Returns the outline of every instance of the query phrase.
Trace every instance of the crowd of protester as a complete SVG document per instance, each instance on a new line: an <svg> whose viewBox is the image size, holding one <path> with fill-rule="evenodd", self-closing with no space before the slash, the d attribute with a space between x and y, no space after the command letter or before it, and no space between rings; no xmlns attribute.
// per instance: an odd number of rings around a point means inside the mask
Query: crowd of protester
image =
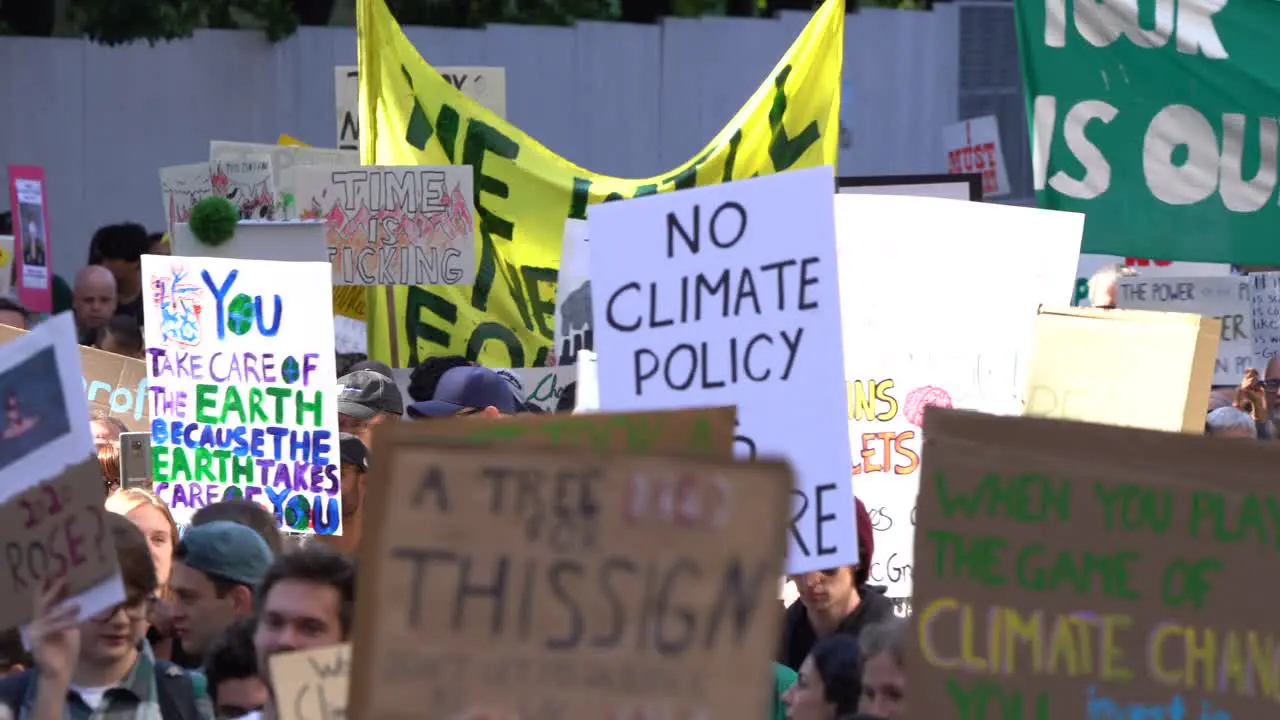
<svg viewBox="0 0 1280 720"><path fill-rule="evenodd" d="M14 631L0 639L0 713L7 708L14 718L47 720L128 717L132 719L275 718L267 659L274 653L328 646L349 640L355 600L355 557L362 534L372 431L380 423L464 416L501 416L542 411L523 400L508 376L458 357L432 357L413 369L405 393L394 381L390 367L360 355L344 354L337 357L343 536L284 535L271 511L243 498L223 500L198 509L187 527L180 527L164 503L145 485L121 487L119 439L127 427L107 413L95 412L89 419L103 477L105 505L126 591L125 602L77 624L78 608L61 601L65 588L56 583L43 589L27 634L29 650ZM772 676L773 718L795 720L908 719L904 668L907 622L895 616L893 602L868 577L875 548L871 518L859 500L857 512L858 564L792 576L799 600L781 609L781 637ZM101 228L93 237L89 266L77 275L65 304L75 315L80 342L123 355L142 357L140 256L166 250L164 238L131 223ZM1205 432L1222 437L1276 438L1280 360L1250 371L1238 387L1213 390ZM1110 267L1092 278L1089 298L1096 307L1114 307L1114 284L1130 271ZM0 323L26 328L31 315L13 298L0 298ZM573 409L573 386L561 396L558 412Z"/></svg>

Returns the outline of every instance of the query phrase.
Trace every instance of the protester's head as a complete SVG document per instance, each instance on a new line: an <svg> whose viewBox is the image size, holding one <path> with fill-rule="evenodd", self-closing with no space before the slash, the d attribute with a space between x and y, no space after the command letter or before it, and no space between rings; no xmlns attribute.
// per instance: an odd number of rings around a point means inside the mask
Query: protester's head
<svg viewBox="0 0 1280 720"><path fill-rule="evenodd" d="M25 307L15 299L8 297L0 297L0 325L3 325L24 330L29 329L29 313Z"/></svg>
<svg viewBox="0 0 1280 720"><path fill-rule="evenodd" d="M258 589L255 599L258 619L255 635L255 646L260 675L270 684L269 657L277 653L331 646L349 640L353 618L355 598L355 566L352 561L326 546L311 545L277 557Z"/></svg>
<svg viewBox="0 0 1280 720"><path fill-rule="evenodd" d="M339 352L335 354L335 363L336 377L340 378L352 372L355 364L367 359L366 355L362 353L343 353Z"/></svg>
<svg viewBox="0 0 1280 720"><path fill-rule="evenodd" d="M167 505L150 491L139 488L131 488L115 492L107 498L105 505L106 511L126 517L141 531L150 551L160 587L166 588L170 579L174 553L178 540L178 528Z"/></svg>
<svg viewBox="0 0 1280 720"><path fill-rule="evenodd" d="M171 247L169 241L168 234L164 232L153 232L148 235L148 249L146 254L157 255L171 255Z"/></svg>
<svg viewBox="0 0 1280 720"><path fill-rule="evenodd" d="M357 370L339 378L338 382L341 387L337 408L339 415L339 431L356 435L367 445L371 445L372 428L381 422L399 419L404 411L404 402L399 388L390 377L368 370Z"/></svg>
<svg viewBox="0 0 1280 720"><path fill-rule="evenodd" d="M226 498L214 503L208 504L196 511L191 518L191 526L194 527L218 521L226 521L243 525L257 532L271 550L273 556L282 553L283 541L276 519L272 513L254 501L242 498Z"/></svg>
<svg viewBox="0 0 1280 720"><path fill-rule="evenodd" d="M112 513L106 513L104 522L114 546L123 583L125 600L119 604L93 616L80 626L80 663L92 667L114 666L135 655L148 627L148 616L156 601L159 584L151 552L143 533L125 517Z"/></svg>
<svg viewBox="0 0 1280 720"><path fill-rule="evenodd" d="M874 531L868 511L860 499L855 499L855 520L858 543L858 564L854 566L842 566L790 576L790 580L795 584L800 600L809 611L841 618L854 608L860 595L860 590L868 581L874 553Z"/></svg>
<svg viewBox="0 0 1280 720"><path fill-rule="evenodd" d="M268 689L257 671L257 664L253 638L256 625L256 618L246 617L234 621L213 643L205 658L203 669L206 676L209 695L214 707L215 717L221 720L239 718L263 708L268 702Z"/></svg>
<svg viewBox="0 0 1280 720"><path fill-rule="evenodd" d="M862 675L861 700L858 708L860 712L889 720L906 720L908 716L904 664L905 651L910 623L900 618L893 618L864 629L859 639L861 649Z"/></svg>
<svg viewBox="0 0 1280 720"><path fill-rule="evenodd" d="M435 356L426 358L411 371L407 393L412 402L424 402L434 399L437 387L444 373L455 368L472 366L476 364L459 355L450 356Z"/></svg>
<svg viewBox="0 0 1280 720"><path fill-rule="evenodd" d="M345 518L353 517L361 510L369 467L369 454L367 446L357 437L348 433L340 433L341 489L342 511Z"/></svg>
<svg viewBox="0 0 1280 720"><path fill-rule="evenodd" d="M136 359L144 359L144 343L142 329L136 318L130 315L116 315L110 319L100 334L98 341L98 346L101 350L115 354Z"/></svg>
<svg viewBox="0 0 1280 720"><path fill-rule="evenodd" d="M1251 416L1243 411L1234 407L1222 407L1208 413L1206 420L1206 434L1214 437L1244 439L1257 439L1257 427Z"/></svg>
<svg viewBox="0 0 1280 720"><path fill-rule="evenodd" d="M1116 294L1119 280L1124 277L1132 277L1138 275L1135 270L1123 264L1117 263L1103 268L1095 272L1089 280L1089 302L1092 307L1106 309L1116 308Z"/></svg>
<svg viewBox="0 0 1280 720"><path fill-rule="evenodd" d="M524 402L520 400L516 388L494 370L474 365L464 365L451 368L443 372L435 383L430 399L417 401L407 407L408 417L414 419L472 416L496 417L528 412ZM420 367L413 373L417 377Z"/></svg>
<svg viewBox="0 0 1280 720"><path fill-rule="evenodd" d="M782 696L787 709L788 720L833 720L856 712L861 692L861 666L858 641L853 636L845 634L833 634L819 641L801 665L796 682Z"/></svg>
<svg viewBox="0 0 1280 720"><path fill-rule="evenodd" d="M273 560L271 550L259 534L246 526L226 521L219 521L189 528L178 544L170 587L173 600L174 633L181 639L184 650L199 655L205 653L216 638L237 618L251 616L253 609L253 589L264 577Z"/></svg>
<svg viewBox="0 0 1280 720"><path fill-rule="evenodd" d="M100 265L90 265L83 269L76 275L72 292L73 310L77 326L82 331L96 331L103 327L114 315L117 304L117 289L115 277L110 270Z"/></svg>
<svg viewBox="0 0 1280 720"><path fill-rule="evenodd" d="M151 243L146 228L136 223L122 223L100 227L94 234L90 244L90 265L101 265L109 269L116 280L118 288L138 287L141 278L140 257L149 251Z"/></svg>
<svg viewBox="0 0 1280 720"><path fill-rule="evenodd" d="M1268 407L1273 415L1280 414L1280 356L1268 360L1262 381Z"/></svg>
<svg viewBox="0 0 1280 720"><path fill-rule="evenodd" d="M354 362L350 367L348 373L364 370L372 371L391 379L394 379L391 367L384 363L366 358Z"/></svg>
<svg viewBox="0 0 1280 720"><path fill-rule="evenodd" d="M105 495L109 496L120 488L120 452L118 444L109 443L98 446L97 457L103 476Z"/></svg>
<svg viewBox="0 0 1280 720"><path fill-rule="evenodd" d="M575 411L576 405L576 396L577 382L575 381L568 384L562 389L557 401L554 411L557 414L571 414Z"/></svg>
<svg viewBox="0 0 1280 720"><path fill-rule="evenodd" d="M113 443L118 446L121 434L128 432L127 425L104 410L98 409L91 412L90 417L91 431L95 445L100 446Z"/></svg>

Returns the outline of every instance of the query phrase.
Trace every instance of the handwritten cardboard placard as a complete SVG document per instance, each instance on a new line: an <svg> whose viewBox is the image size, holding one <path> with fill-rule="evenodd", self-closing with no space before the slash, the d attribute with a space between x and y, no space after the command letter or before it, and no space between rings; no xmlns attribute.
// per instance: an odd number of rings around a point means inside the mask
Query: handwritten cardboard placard
<svg viewBox="0 0 1280 720"><path fill-rule="evenodd" d="M153 419L151 434L154 489L182 524L199 508L224 498L245 497L270 510L282 528L297 532L341 535L342 527L341 496L338 477L337 394L333 333L315 331L332 325L328 263L278 262L146 255L141 263L147 301L144 305L150 409Z"/></svg>
<svg viewBox="0 0 1280 720"><path fill-rule="evenodd" d="M333 285L473 285L476 271L472 170L471 166L405 167L368 166L353 168L298 166L293 178L298 216L303 219L325 220Z"/></svg>
<svg viewBox="0 0 1280 720"><path fill-rule="evenodd" d="M1193 314L1140 311L1042 307L1035 317L1023 398L1023 415L1199 434L1203 430L1221 325L1218 319Z"/></svg>
<svg viewBox="0 0 1280 720"><path fill-rule="evenodd" d="M568 449L730 460L734 457L736 408L724 407L648 413L605 413L586 415L519 415L494 419L480 418L378 424L374 429L374 457L381 457L395 444L490 444L526 448Z"/></svg>
<svg viewBox="0 0 1280 720"><path fill-rule="evenodd" d="M836 389L845 381L831 168L819 167L594 206L589 209L588 236L607 239L609 251L590 254L591 299L600 409L618 412L736 404L741 425L738 431L753 447L744 457L770 454L792 460L799 478L791 512L795 520L787 572L800 573L858 563L846 402Z"/></svg>
<svg viewBox="0 0 1280 720"><path fill-rule="evenodd" d="M430 707L433 717L449 718L476 704L518 716L563 718L644 717L661 710L673 717L752 717L765 708L773 686L763 680L778 640L777 579L783 568L787 504L794 479L787 465L775 462L738 464L664 458L499 447L446 449L408 445L386 451L370 482L369 535L363 538L349 704L365 719L403 717L405 708ZM643 679L644 692L627 690L628 680Z"/></svg>
<svg viewBox="0 0 1280 720"><path fill-rule="evenodd" d="M79 346L82 385L89 410L102 410L124 423L131 431L148 431L150 427L146 399L146 369L143 361L102 351L95 348ZM0 347L24 335L24 331L0 324Z"/></svg>
<svg viewBox="0 0 1280 720"><path fill-rule="evenodd" d="M1252 296L1253 280L1237 276L1215 277L1149 278L1139 277L1120 278L1116 295L1116 304L1119 308L1170 312L1193 313L1221 320L1221 331L1213 377L1213 385L1235 386L1239 384L1246 370L1255 366L1253 328L1254 308Z"/></svg>
<svg viewBox="0 0 1280 720"><path fill-rule="evenodd" d="M907 684L911 689L911 718L1155 718L1164 719L1273 718L1280 691L1275 662L1279 642L1272 594L1256 591L1260 571L1274 565L1280 529L1274 510L1280 503L1275 471L1278 454L1272 445L1041 419L999 417L932 408L927 412L917 531L913 630L908 633Z"/></svg>
<svg viewBox="0 0 1280 720"><path fill-rule="evenodd" d="M66 577L69 596L80 595L118 574L118 561L110 534L105 528L104 489L101 467L95 457L73 465L58 476L32 485L6 499L0 506L0 548L4 548L6 568L0 581L0 630L16 627L33 619L32 611L35 598L47 578ZM96 606L84 614L103 609Z"/></svg>
<svg viewBox="0 0 1280 720"><path fill-rule="evenodd" d="M105 537L103 522L104 480L95 456L86 403L78 380L80 366L74 321L69 311L52 318L0 347L0 512L0 551L6 568L0 581L0 631L29 620L34 598L45 578L67 576L70 598L79 605L81 620L124 600L124 590L115 568L117 562L110 537Z"/></svg>
<svg viewBox="0 0 1280 720"><path fill-rule="evenodd" d="M338 720L346 718L351 648L349 642L334 646L272 655L269 659L271 680L274 693L277 720Z"/></svg>

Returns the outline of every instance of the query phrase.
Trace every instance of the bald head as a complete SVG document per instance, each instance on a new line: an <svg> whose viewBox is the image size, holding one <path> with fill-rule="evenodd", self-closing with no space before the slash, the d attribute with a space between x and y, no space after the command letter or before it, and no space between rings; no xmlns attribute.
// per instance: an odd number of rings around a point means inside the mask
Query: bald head
<svg viewBox="0 0 1280 720"><path fill-rule="evenodd" d="M104 267L96 265L90 265L79 272L75 279L73 290L73 308L78 328L83 331L96 331L107 323L115 313L117 298L116 282L112 273Z"/></svg>

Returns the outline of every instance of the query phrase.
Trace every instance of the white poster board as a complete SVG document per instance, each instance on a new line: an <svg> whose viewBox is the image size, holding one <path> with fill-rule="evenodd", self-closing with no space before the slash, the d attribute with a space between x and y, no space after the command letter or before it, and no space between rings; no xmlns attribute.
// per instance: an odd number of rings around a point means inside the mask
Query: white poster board
<svg viewBox="0 0 1280 720"><path fill-rule="evenodd" d="M1259 371L1265 371L1268 362L1280 355L1280 272L1253 272L1249 277L1252 282L1254 352Z"/></svg>
<svg viewBox="0 0 1280 720"><path fill-rule="evenodd" d="M1117 308L1199 314L1219 318L1223 323L1213 377L1213 385L1235 386L1240 383L1246 370L1255 367L1253 329L1254 323L1253 280L1239 276L1216 277L1156 278L1140 277L1120 278L1116 295Z"/></svg>
<svg viewBox="0 0 1280 720"><path fill-rule="evenodd" d="M233 237L222 245L208 246L196 240L187 223L178 223L171 241L171 249L174 256L219 258L249 260L282 261L328 262L329 255L325 224L319 221L242 221L238 223Z"/></svg>
<svg viewBox="0 0 1280 720"><path fill-rule="evenodd" d="M560 365L572 365L578 361L579 353L584 350L593 350L592 307L590 272L590 245L586 221L568 219L565 224L557 286L555 322L556 362Z"/></svg>
<svg viewBox="0 0 1280 720"><path fill-rule="evenodd" d="M1105 267L1117 265L1125 265L1142 277L1156 278L1211 277L1224 277L1232 275L1231 264L1154 260L1099 254L1082 254L1078 265L1076 290L1072 305L1083 306L1087 305L1089 279L1097 272Z"/></svg>
<svg viewBox="0 0 1280 720"><path fill-rule="evenodd" d="M952 174L978 173L982 178L983 197L997 197L1008 195L1011 190L999 136L997 118L993 115L988 115L945 126L942 131L944 148L947 154L948 171Z"/></svg>
<svg viewBox="0 0 1280 720"><path fill-rule="evenodd" d="M147 369L154 489L179 523L188 523L197 509L225 498L244 497L273 512L282 531L342 535L342 517L336 404L338 395L332 327L332 300L328 262L285 262L144 255L142 261Z"/></svg>
<svg viewBox="0 0 1280 720"><path fill-rule="evenodd" d="M845 397L835 390L843 380L839 288L832 206L832 170L821 167L593 206L588 214L589 236L610 246L610 252L592 254L593 311L601 412L622 412L738 405L740 449L753 445L758 456L785 456L796 470L787 572L801 573L857 563Z"/></svg>
<svg viewBox="0 0 1280 720"><path fill-rule="evenodd" d="M441 67L436 69L444 79L465 95L479 103L502 118L506 119L506 86L505 67ZM337 66L334 71L337 126L337 149L347 151L359 151L359 124L358 101L359 74L357 66Z"/></svg>
<svg viewBox="0 0 1280 720"><path fill-rule="evenodd" d="M872 583L888 586L889 597L911 598L916 499L923 443L922 416L927 405L950 406L1000 414L1019 414L1020 367L1029 344L1032 319L1039 304L1064 304L1070 297L1084 224L1083 214L923 197L837 195L835 209L841 279L841 290L845 367L843 394L849 399L848 427L857 495L867 507L875 533L875 557L870 573Z"/></svg>

